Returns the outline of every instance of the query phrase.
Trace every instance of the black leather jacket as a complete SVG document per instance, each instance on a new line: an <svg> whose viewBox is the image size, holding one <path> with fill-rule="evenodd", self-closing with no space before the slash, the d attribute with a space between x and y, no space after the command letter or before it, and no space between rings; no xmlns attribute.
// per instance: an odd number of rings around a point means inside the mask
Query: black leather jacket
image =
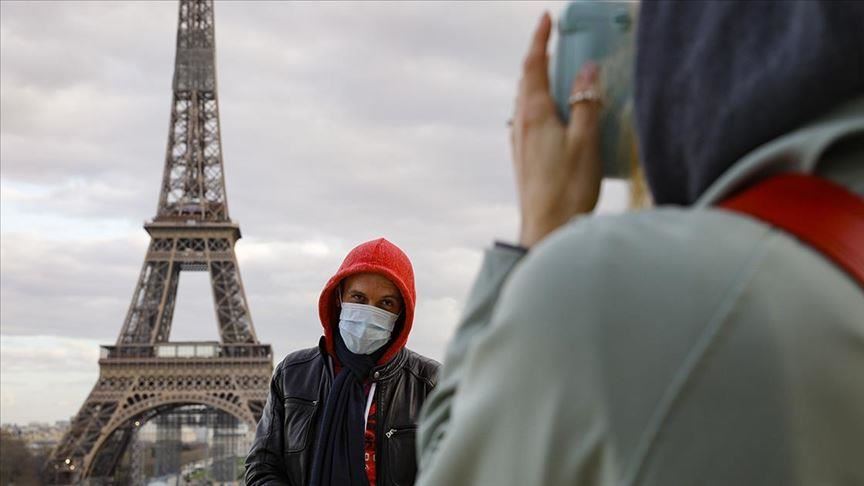
<svg viewBox="0 0 864 486"><path fill-rule="evenodd" d="M250 486L265 485L283 485L302 486L308 483L319 423L333 379L329 358L323 351L323 339L320 347L301 350L288 355L276 368L271 382L269 395L249 454L246 460L246 484ZM416 473L415 435L421 407L436 383L439 363L403 348L390 362L373 369L373 379L376 383L375 399L377 403L376 486L401 486L414 484Z"/></svg>

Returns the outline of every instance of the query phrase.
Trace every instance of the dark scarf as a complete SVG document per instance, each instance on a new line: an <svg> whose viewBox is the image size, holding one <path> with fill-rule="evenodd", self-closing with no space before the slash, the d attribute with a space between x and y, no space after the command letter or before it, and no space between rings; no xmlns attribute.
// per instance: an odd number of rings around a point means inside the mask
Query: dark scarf
<svg viewBox="0 0 864 486"><path fill-rule="evenodd" d="M388 346L383 347L371 355L358 355L348 351L338 331L333 333L335 354L342 366L341 371L336 375L325 405L312 466L310 486L369 486L365 470L364 425L366 399L362 385Z"/></svg>

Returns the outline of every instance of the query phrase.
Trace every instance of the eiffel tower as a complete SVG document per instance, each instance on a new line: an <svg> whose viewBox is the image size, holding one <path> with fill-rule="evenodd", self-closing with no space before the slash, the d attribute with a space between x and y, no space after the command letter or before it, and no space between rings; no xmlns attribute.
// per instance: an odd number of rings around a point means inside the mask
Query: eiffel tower
<svg viewBox="0 0 864 486"><path fill-rule="evenodd" d="M216 80L213 0L180 0L170 125L162 185L156 217L143 226L152 238L117 344L101 347L100 377L45 467L53 483L110 482L129 444L136 442L137 432L148 421L169 416L180 407L199 406L254 429L263 408L273 367L271 345L261 344L255 334L233 246L241 236L239 225L229 218L224 179ZM182 271L207 271L210 275L220 338L219 342L169 342L179 278ZM179 445L179 428L174 441Z"/></svg>

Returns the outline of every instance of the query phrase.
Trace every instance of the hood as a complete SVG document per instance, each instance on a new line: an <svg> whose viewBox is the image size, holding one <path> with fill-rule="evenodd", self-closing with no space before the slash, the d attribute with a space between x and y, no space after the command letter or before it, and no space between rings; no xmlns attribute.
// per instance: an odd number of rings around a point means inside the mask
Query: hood
<svg viewBox="0 0 864 486"><path fill-rule="evenodd" d="M384 238L380 238L359 245L349 252L336 273L329 280L322 291L319 300L319 315L325 338L325 347L330 356L334 356L333 333L337 328L339 319L338 294L337 290L341 282L348 276L360 273L377 273L389 279L400 291L404 305L404 310L395 327L393 335L387 349L379 360L379 365L388 362L405 346L412 327L416 297L413 268L408 256L398 247Z"/></svg>
<svg viewBox="0 0 864 486"><path fill-rule="evenodd" d="M864 92L864 2L675 2L645 1L640 5L636 68L634 83L636 126L646 178L657 204L690 205L737 160L756 148L815 119Z"/></svg>

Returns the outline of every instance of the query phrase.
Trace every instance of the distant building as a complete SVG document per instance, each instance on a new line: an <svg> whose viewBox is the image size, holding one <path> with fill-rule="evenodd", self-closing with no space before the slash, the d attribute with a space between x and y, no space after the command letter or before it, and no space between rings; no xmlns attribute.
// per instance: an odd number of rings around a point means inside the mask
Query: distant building
<svg viewBox="0 0 864 486"><path fill-rule="evenodd" d="M37 454L41 452L46 452L58 444L69 427L69 420L56 421L52 424L39 422L31 422L25 425L11 424L4 424L0 427L5 432L23 441L31 451Z"/></svg>

